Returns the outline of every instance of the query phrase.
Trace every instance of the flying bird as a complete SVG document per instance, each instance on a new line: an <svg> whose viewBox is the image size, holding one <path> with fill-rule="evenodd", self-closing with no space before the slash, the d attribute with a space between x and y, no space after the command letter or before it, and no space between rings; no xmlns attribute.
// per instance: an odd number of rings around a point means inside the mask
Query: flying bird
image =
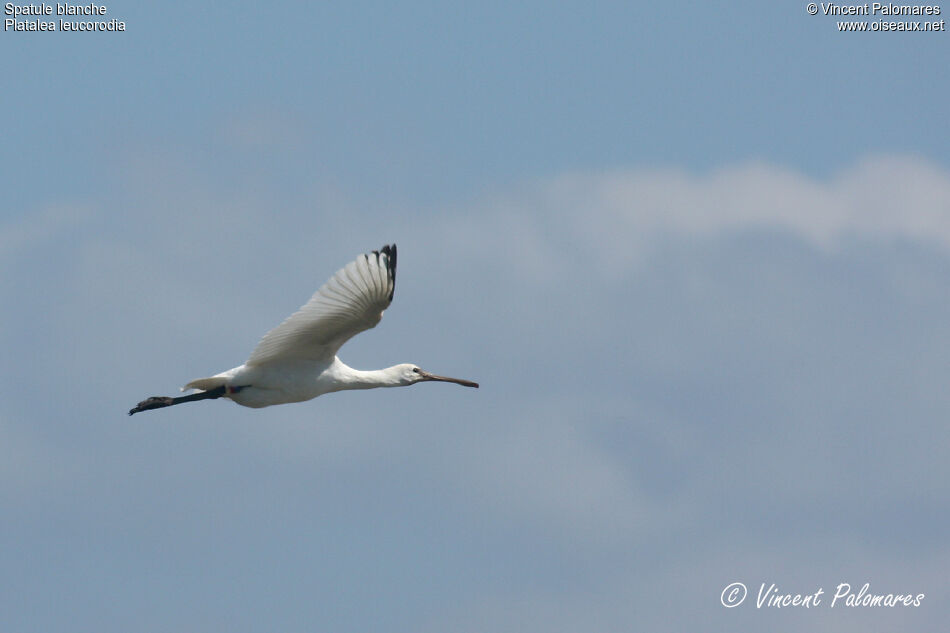
<svg viewBox="0 0 950 633"><path fill-rule="evenodd" d="M196 389L197 393L176 397L155 396L141 401L128 414L206 399L227 398L241 405L254 408L309 400L324 394L342 390L406 386L425 381L441 381L477 388L478 384L472 381L432 374L413 364L400 364L382 370L362 371L347 366L336 355L341 346L356 334L375 327L392 301L395 283L397 255L396 244L360 256L335 274L300 309L263 337L244 364L216 375L191 381L182 390Z"/></svg>

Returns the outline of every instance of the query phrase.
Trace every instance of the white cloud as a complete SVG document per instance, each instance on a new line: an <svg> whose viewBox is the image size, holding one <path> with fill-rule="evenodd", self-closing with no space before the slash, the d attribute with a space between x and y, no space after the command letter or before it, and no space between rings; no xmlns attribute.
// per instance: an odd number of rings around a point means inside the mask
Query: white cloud
<svg viewBox="0 0 950 633"><path fill-rule="evenodd" d="M572 266L580 255L596 264L608 275L631 266L658 239L672 235L701 238L741 231L759 230L791 233L822 249L834 249L842 239L853 237L881 240L921 240L950 250L950 172L923 159L910 156L880 156L870 157L826 180L806 176L798 171L765 163L748 163L696 174L680 169L631 168L607 172L566 174L469 206L467 217L451 217L443 226L446 244L469 257L489 243L498 255L507 255L518 260L521 274L535 281L550 279L565 256Z"/></svg>
<svg viewBox="0 0 950 633"><path fill-rule="evenodd" d="M823 182L788 169L766 164L750 164L720 169L704 175L693 175L680 170L632 170L592 176L566 176L555 181L549 188L549 196L578 211L589 209L618 223L622 235L636 234L646 231L667 231L706 235L725 231L764 228L787 230L822 246L848 234L936 240L950 247L950 174L922 160L909 157L871 157Z"/></svg>

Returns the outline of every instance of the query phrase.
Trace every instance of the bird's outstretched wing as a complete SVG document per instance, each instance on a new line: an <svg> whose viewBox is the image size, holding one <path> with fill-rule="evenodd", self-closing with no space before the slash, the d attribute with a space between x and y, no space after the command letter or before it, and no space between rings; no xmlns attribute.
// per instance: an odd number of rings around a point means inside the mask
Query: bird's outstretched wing
<svg viewBox="0 0 950 633"><path fill-rule="evenodd" d="M361 256L340 270L325 284L300 309L263 337L251 354L246 365L257 366L290 360L331 360L343 344L356 334L374 327L381 320L383 311L390 305L394 292L397 252L395 243Z"/></svg>

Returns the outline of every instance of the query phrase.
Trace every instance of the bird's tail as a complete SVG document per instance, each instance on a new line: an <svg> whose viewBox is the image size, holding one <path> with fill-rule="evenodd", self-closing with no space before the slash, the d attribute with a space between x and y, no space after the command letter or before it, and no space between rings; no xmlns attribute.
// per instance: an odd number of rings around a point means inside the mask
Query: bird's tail
<svg viewBox="0 0 950 633"><path fill-rule="evenodd" d="M226 384L227 377L223 376L214 376L212 377L202 378L194 380L185 385L181 390L184 391L191 389L196 389L204 391L209 391Z"/></svg>

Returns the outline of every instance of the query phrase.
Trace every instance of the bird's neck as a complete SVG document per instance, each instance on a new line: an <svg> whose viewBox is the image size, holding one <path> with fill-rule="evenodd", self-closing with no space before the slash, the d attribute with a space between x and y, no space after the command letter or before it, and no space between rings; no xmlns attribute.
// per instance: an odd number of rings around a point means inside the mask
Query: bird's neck
<svg viewBox="0 0 950 633"><path fill-rule="evenodd" d="M394 367L377 370L359 370L348 366L338 360L334 367L339 390L358 389L368 389L382 387L397 387L403 384L399 381Z"/></svg>

